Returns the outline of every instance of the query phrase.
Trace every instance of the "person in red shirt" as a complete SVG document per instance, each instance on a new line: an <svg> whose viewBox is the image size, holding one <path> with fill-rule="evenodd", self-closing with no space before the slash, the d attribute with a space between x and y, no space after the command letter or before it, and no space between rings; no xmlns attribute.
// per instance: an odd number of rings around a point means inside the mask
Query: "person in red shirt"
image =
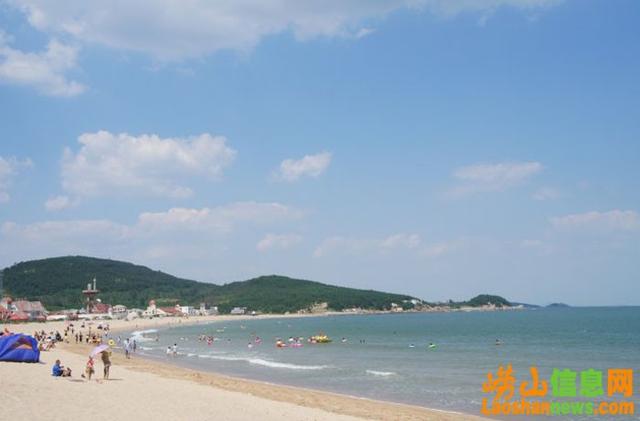
<svg viewBox="0 0 640 421"><path fill-rule="evenodd" d="M91 376L95 373L94 366L94 361L92 357L90 356L86 364L85 373L81 376L87 379L87 381L91 381Z"/></svg>

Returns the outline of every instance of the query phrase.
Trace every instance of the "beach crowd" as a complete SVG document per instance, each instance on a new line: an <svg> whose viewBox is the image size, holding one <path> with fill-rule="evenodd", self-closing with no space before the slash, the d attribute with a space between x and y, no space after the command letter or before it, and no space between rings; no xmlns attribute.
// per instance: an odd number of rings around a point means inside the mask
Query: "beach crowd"
<svg viewBox="0 0 640 421"><path fill-rule="evenodd" d="M77 325L71 322L66 325L62 332L58 330L46 332L45 330L35 331L32 336L37 342L37 347L40 352L48 352L56 348L57 344L94 345L80 377L90 382L96 371L95 364L97 358L101 361L103 368L102 379L95 379L99 382L103 380L109 380L111 365L112 349L121 348L124 352L126 358L130 359L132 354L136 352L138 347L135 339L127 338L123 341L121 336L112 337L109 324L98 324L94 329L93 322L82 322ZM52 377L72 377L73 371L70 367L64 366L60 360L56 359L51 370ZM6 328L0 332L0 336L7 336L13 334Z"/></svg>

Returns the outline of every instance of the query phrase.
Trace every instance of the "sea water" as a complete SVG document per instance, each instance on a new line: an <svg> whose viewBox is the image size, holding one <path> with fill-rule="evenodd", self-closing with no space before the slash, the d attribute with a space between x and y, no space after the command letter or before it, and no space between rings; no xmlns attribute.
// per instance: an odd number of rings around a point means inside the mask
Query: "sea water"
<svg viewBox="0 0 640 421"><path fill-rule="evenodd" d="M178 327L134 333L141 353L152 358L161 358L178 365L245 378L343 393L358 396L480 415L482 399L494 396L481 390L489 372L496 372L500 365L512 364L517 385L522 380L530 380L529 367L537 366L541 379L549 381L553 369L570 369L578 372L589 369L603 370L604 396L598 400L622 399L621 395L606 398L608 368L631 368L635 369L634 394L629 400L635 400L636 412L640 411L638 371L640 367L640 307L603 307L599 308L569 308L487 312L420 313L239 320ZM304 337L304 346L297 348L277 348L274 343L278 337L287 342L289 337ZM334 339L330 344L308 344L306 338L322 332ZM178 356L166 356L166 348L178 344ZM217 338L211 344L197 339L202 334ZM582 419L586 417L573 416L564 419ZM262 343L256 344L256 335L262 339Z"/></svg>

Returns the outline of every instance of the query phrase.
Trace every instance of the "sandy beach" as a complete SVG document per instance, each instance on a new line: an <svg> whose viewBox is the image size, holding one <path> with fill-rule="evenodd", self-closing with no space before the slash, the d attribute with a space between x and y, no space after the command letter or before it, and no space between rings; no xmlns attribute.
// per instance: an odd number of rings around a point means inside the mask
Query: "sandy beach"
<svg viewBox="0 0 640 421"><path fill-rule="evenodd" d="M0 399L7 413L27 415L33 419L62 420L84 419L88 416L97 420L135 418L162 420L245 420L249 419L274 420L284 418L298 420L348 420L365 419L390 420L480 420L474 416L377 401L318 391L234 378L216 374L198 372L135 356L127 361L122 354L114 353L110 381L86 381L80 378L91 345L59 344L54 350L41 353L41 364L0 363L0 377L2 384ZM109 322L112 331L155 328L188 323L205 323L215 320L239 319L239 316L211 316L186 319L162 319ZM64 321L42 324L9 325L10 330L31 333L36 329L48 331L65 328ZM51 366L56 359L74 370L72 379L51 377ZM101 379L102 365L96 361L96 379ZM262 318L284 316L257 316Z"/></svg>

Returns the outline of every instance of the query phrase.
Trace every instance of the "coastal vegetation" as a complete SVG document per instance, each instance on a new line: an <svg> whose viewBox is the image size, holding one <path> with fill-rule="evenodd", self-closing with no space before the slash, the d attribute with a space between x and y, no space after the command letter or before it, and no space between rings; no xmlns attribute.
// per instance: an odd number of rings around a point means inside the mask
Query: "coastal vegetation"
<svg viewBox="0 0 640 421"><path fill-rule="evenodd" d="M273 275L219 285L181 278L143 266L114 260L80 256L66 256L21 262L4 269L4 281L5 293L13 297L40 301L50 310L80 308L84 305L81 292L92 279L97 278L99 297L104 303L125 305L130 308L145 308L152 298L160 306L171 306L176 304L197 306L201 303L218 306L220 313L228 313L233 307L245 307L249 311L272 313L333 310L338 311L355 308L365 310L418 309L434 305L406 295L328 285L318 282ZM482 294L463 302L450 301L444 305L452 308L488 306L505 307L512 305L507 300L499 296Z"/></svg>
<svg viewBox="0 0 640 421"><path fill-rule="evenodd" d="M508 307L512 305L509 301L504 298L500 296L495 295L481 294L464 303L466 305L472 307L478 307L488 305L493 305L497 307Z"/></svg>
<svg viewBox="0 0 640 421"><path fill-rule="evenodd" d="M548 308L567 308L571 307L567 304L563 303L552 303L546 306Z"/></svg>
<svg viewBox="0 0 640 421"><path fill-rule="evenodd" d="M119 261L80 256L68 256L21 262L3 270L5 293L16 298L24 298L41 301L48 309L77 308L82 306L81 291L93 278L97 278L100 299L105 303L120 304L130 307L146 308L148 301L154 298L158 305L198 305L202 302L218 306L221 313L225 313L236 306L267 313L278 313L291 312L310 308L319 303L326 303L327 309L340 311L346 308L357 308L381 310L391 308L391 304L413 299L411 296L327 285L322 283L273 275L261 277L245 281L218 285L179 278L147 267Z"/></svg>

